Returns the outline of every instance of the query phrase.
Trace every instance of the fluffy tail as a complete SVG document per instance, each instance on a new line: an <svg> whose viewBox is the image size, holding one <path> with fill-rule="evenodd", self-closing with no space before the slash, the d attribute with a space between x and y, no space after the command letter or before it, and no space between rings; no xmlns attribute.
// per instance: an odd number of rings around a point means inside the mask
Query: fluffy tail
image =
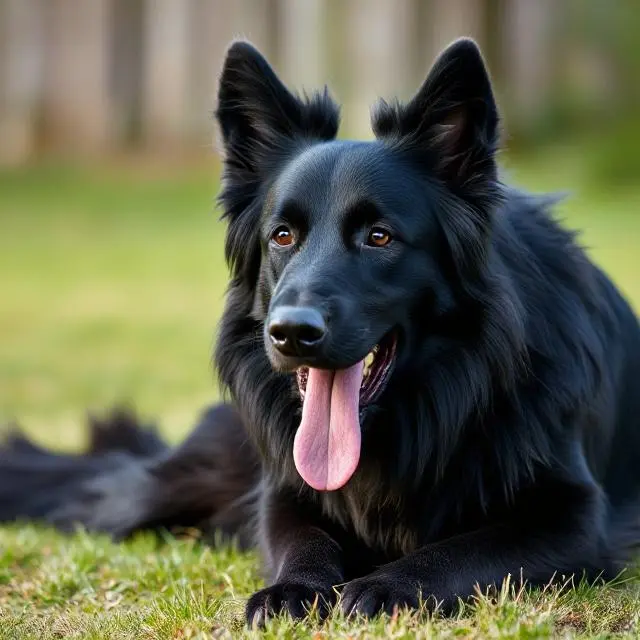
<svg viewBox="0 0 640 640"><path fill-rule="evenodd" d="M258 476L259 462L251 445L247 442L243 426L235 409L228 405L219 405L206 411L192 433L182 445L172 450L160 439L152 425L140 425L132 413L115 411L105 420L90 420L89 446L85 453L77 455L56 454L39 447L15 430L9 433L0 449L0 522L32 520L44 522L63 530L70 530L79 525L89 530L105 532L116 538L123 538L138 530L181 527L199 527L208 533L218 531L225 536L237 537L241 546L250 546L254 487Z"/></svg>

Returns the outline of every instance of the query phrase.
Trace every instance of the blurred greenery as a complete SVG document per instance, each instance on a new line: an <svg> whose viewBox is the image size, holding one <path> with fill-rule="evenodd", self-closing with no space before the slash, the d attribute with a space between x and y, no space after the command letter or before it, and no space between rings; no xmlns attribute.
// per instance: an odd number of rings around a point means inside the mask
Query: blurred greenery
<svg viewBox="0 0 640 640"><path fill-rule="evenodd" d="M209 360L216 322L220 314L227 273L222 254L223 228L214 209L217 182L215 161L161 164L127 160L97 165L46 164L0 172L0 423L17 418L44 443L61 447L79 445L82 435L81 419L86 408L100 411L121 400L136 405L144 415L160 416L164 430L175 441L187 431L202 405L219 396ZM640 236L640 185L607 173L606 148L597 140L594 147L564 145L502 158L508 180L536 191L570 189L574 193L557 209L566 224L584 231L583 243L639 309L638 251Z"/></svg>
<svg viewBox="0 0 640 640"><path fill-rule="evenodd" d="M160 412L175 429L187 428L198 408L216 395L209 357L215 322L220 312L226 273L221 246L222 230L213 211L216 182L210 166L174 170L132 166L92 167L45 166L0 173L0 266L3 302L0 309L0 419L22 417L50 444L68 445L77 442L78 432L72 430L86 407L100 409L116 401L129 401L145 411Z"/></svg>

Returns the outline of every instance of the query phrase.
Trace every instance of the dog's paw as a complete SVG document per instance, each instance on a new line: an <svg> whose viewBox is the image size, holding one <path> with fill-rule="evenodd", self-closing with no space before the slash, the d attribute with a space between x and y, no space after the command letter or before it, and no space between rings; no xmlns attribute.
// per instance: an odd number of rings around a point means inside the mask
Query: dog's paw
<svg viewBox="0 0 640 640"><path fill-rule="evenodd" d="M380 613L392 614L395 608L402 608L406 607L416 609L420 607L420 586L416 583L401 577L372 574L363 578L354 580L347 584L342 591L341 604L343 612L347 615L359 614L370 618Z"/></svg>
<svg viewBox="0 0 640 640"><path fill-rule="evenodd" d="M312 610L317 610L321 618L326 617L331 606L335 601L336 595L333 589L321 589L301 583L283 582L261 590L254 594L249 600L246 607L246 616L248 625L262 627L269 617L283 613L288 613L295 619L302 619Z"/></svg>

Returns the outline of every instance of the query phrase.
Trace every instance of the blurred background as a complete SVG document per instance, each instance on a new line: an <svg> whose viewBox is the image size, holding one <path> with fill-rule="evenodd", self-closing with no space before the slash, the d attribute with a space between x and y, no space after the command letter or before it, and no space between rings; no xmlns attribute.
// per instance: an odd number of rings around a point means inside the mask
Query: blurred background
<svg viewBox="0 0 640 640"><path fill-rule="evenodd" d="M209 358L227 276L221 250L223 229L214 206L219 170L211 112L215 104L215 86L226 46L235 37L246 37L258 45L289 85L299 90L328 85L344 107L342 136L369 137L369 107L378 96L408 98L422 81L435 54L455 37L471 35L480 43L492 72L505 123L502 161L508 180L535 191L567 190L570 196L557 210L565 224L582 232L582 241L596 261L609 272L636 308L640 311L640 153L640 2L629 0L0 0L0 423L17 417L44 442L57 446L77 445L82 439L80 421L86 408L99 411L116 402L129 402L146 415L161 416L164 430L175 440L187 430L202 405L219 397Z"/></svg>

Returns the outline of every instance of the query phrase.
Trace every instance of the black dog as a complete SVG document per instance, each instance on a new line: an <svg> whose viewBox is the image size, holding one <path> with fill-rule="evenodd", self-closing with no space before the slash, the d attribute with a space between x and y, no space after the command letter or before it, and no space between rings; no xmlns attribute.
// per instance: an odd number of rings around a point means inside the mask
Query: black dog
<svg viewBox="0 0 640 640"><path fill-rule="evenodd" d="M379 103L373 113L374 142L337 141L338 109L326 92L302 99L290 94L255 48L240 42L230 48L220 80L218 115L225 151L224 187L220 198L228 224L226 252L232 276L214 358L234 404L211 409L191 437L174 452L120 414L108 425L95 425L92 447L86 457L53 456L16 435L6 443L0 462L0 518L40 518L66 528L77 522L121 536L143 527L199 524L261 546L271 585L250 597L246 617L252 623L282 609L300 617L314 600L324 611L340 594L343 609L369 615L425 600L449 609L479 586L497 585L509 574L530 584L546 583L556 575L615 576L640 540L640 331L636 317L613 286L547 213L554 199L533 197L502 185L497 170L498 115L488 75L475 43L460 39L441 55L422 87L408 104Z"/></svg>

